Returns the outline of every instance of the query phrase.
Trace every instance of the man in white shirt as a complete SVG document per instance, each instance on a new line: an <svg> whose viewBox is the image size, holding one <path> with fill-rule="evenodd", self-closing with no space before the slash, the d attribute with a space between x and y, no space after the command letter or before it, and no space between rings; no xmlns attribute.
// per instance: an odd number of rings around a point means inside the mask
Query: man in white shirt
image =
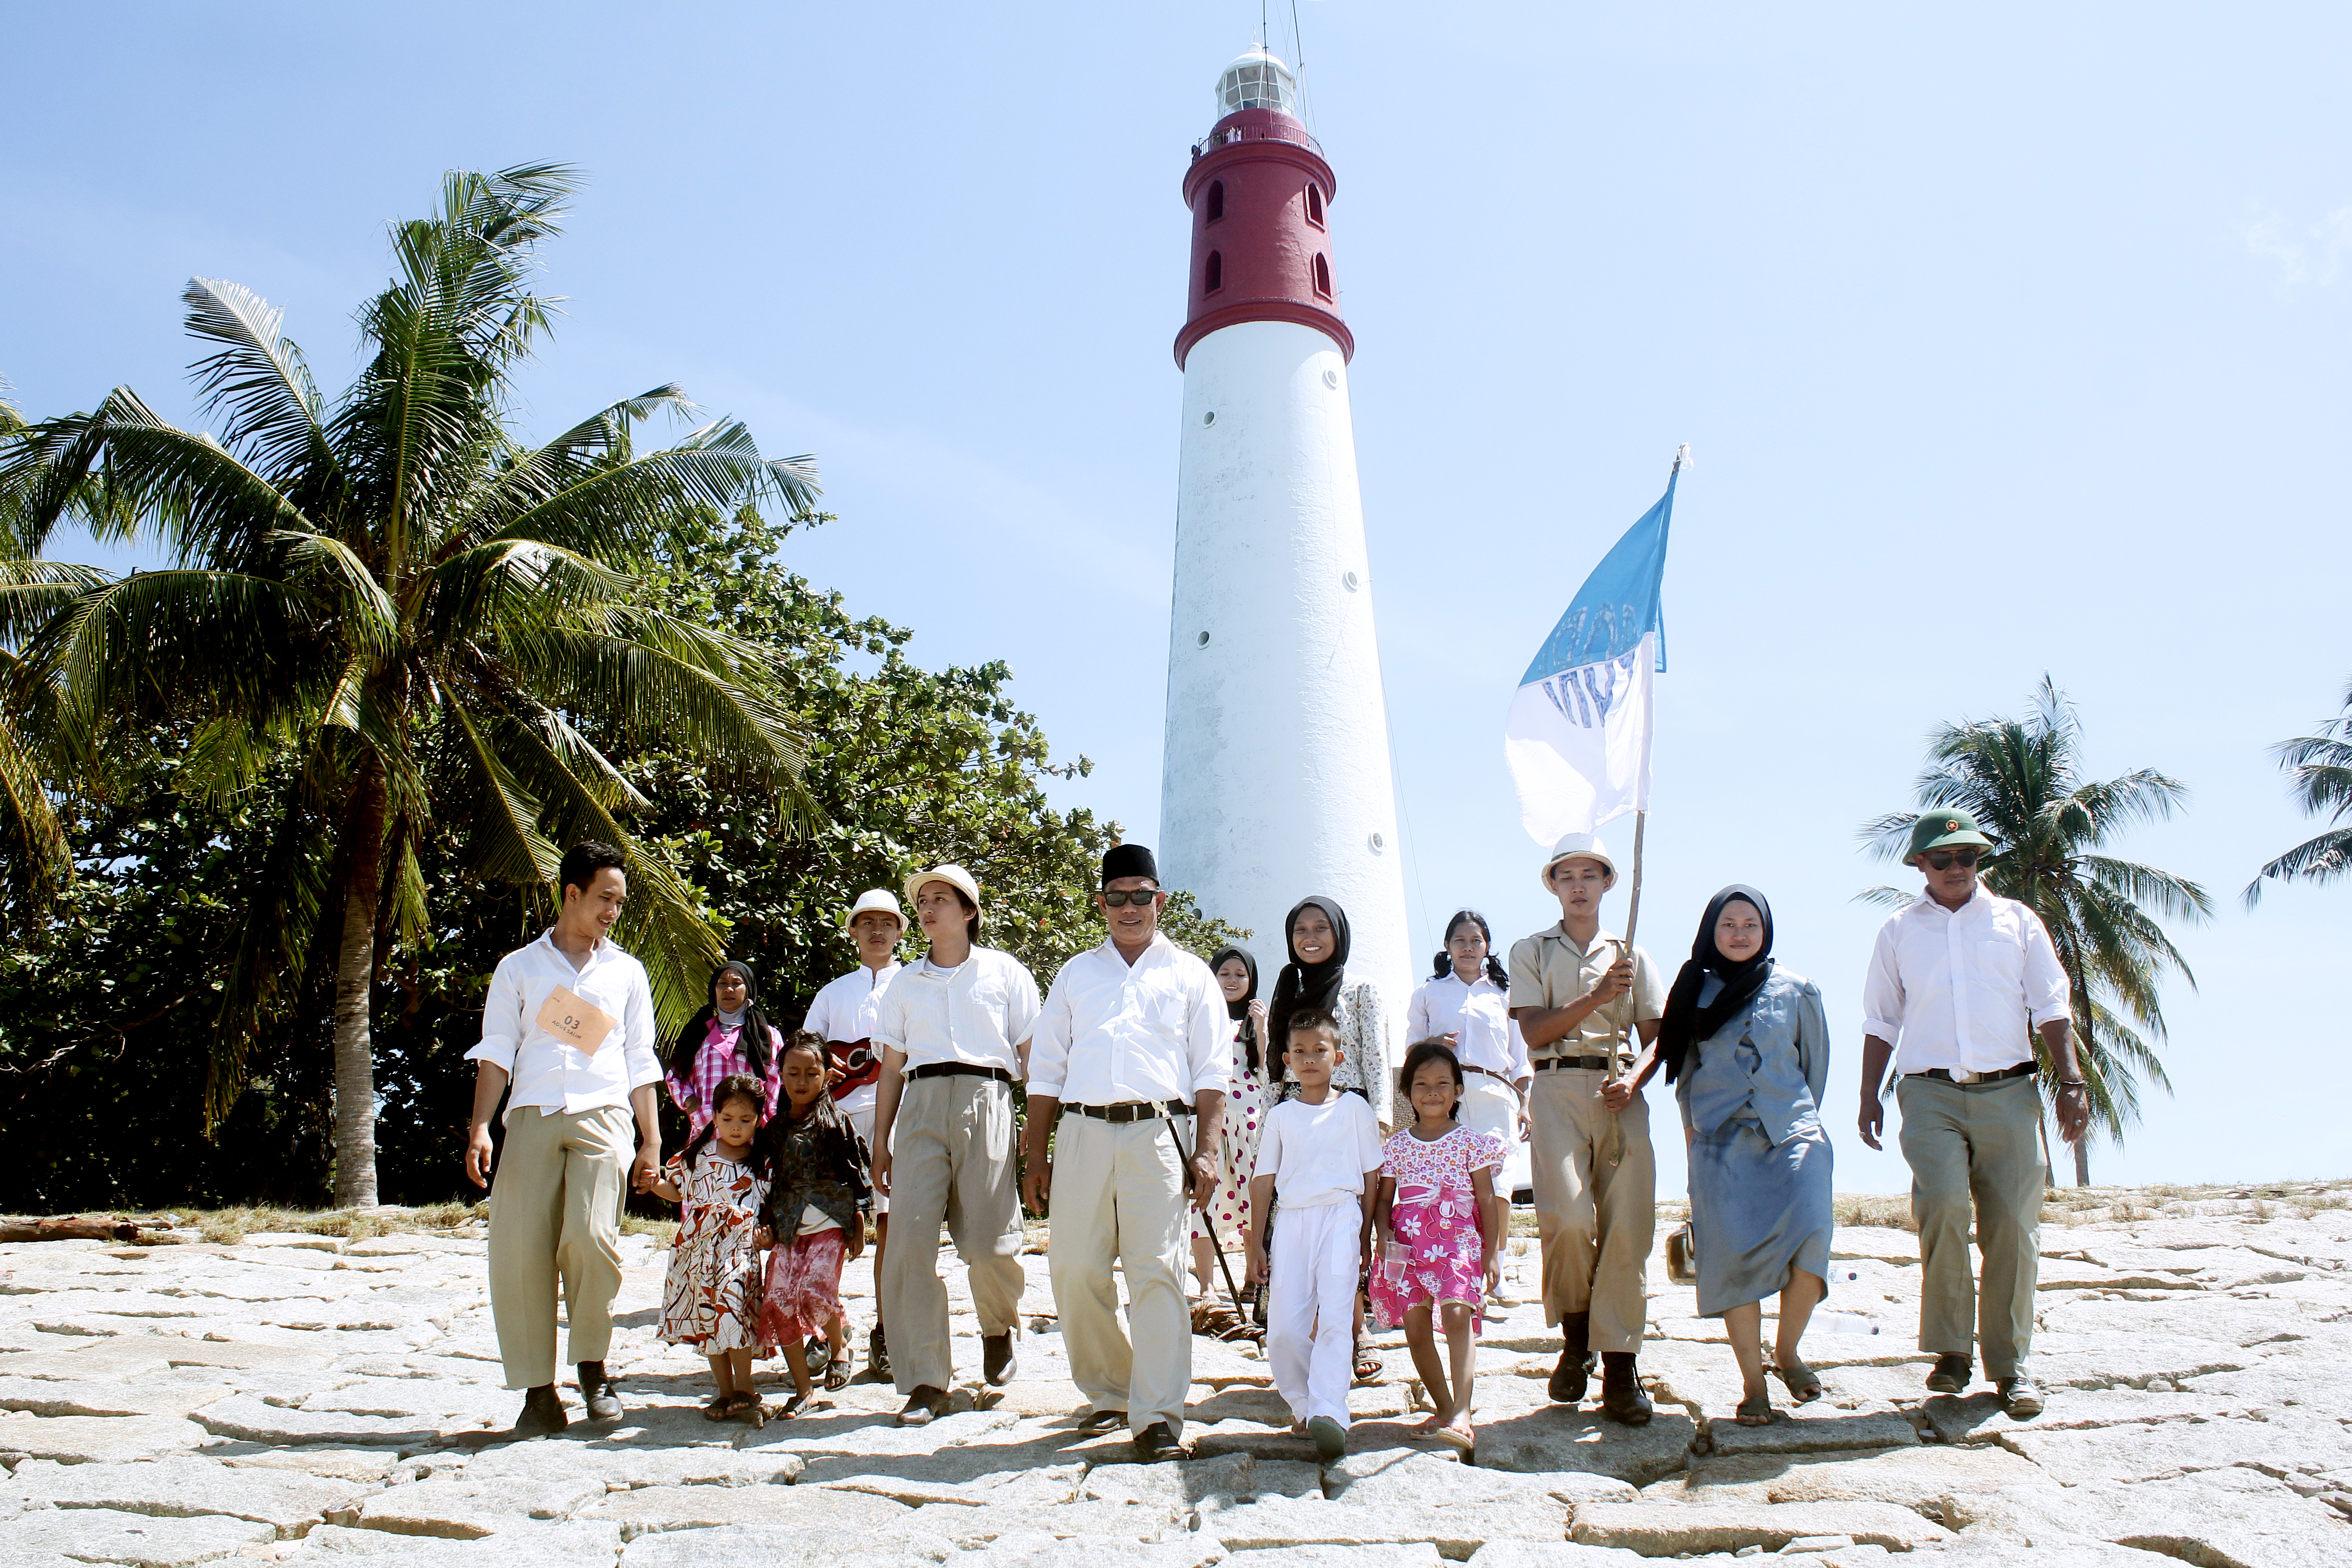
<svg viewBox="0 0 2352 1568"><path fill-rule="evenodd" d="M859 967L822 987L812 1002L802 1027L826 1041L835 1103L857 1135L871 1150L883 1048L873 1040L883 996L902 967L895 956L907 926L898 901L886 889L870 889L859 895L844 923L858 951ZM873 1260L877 1281L887 1246L888 1198L877 1192L874 1199L877 1236ZM869 1337L867 1366L877 1376L890 1374L885 1330L879 1314Z"/></svg>
<svg viewBox="0 0 2352 1568"><path fill-rule="evenodd" d="M1013 1084L1020 1077L1040 1003L1033 977L1010 955L976 945L981 920L980 886L964 868L950 863L910 877L906 888L929 946L924 959L901 970L882 997L871 1038L885 1049L870 1150L876 1189L891 1197L898 1236L877 1271L882 1318L889 1326L896 1387L908 1397L898 1421L919 1427L947 1413L951 1376L948 1293L937 1268L941 1227L949 1228L964 1264L982 1340L984 1377L999 1386L1016 1372L1013 1341L1024 1281Z"/></svg>
<svg viewBox="0 0 2352 1568"><path fill-rule="evenodd" d="M1866 1145L1877 1150L1884 1124L1883 1088L1891 1057L1897 1071L1903 1153L1914 1174L1913 1206L1920 1237L1923 1284L1919 1348L1937 1355L1926 1386L1937 1393L1961 1394L1971 1379L1971 1333L2009 1415L2025 1419L2045 1407L2029 1362L2038 1283L2038 1223L2048 1174L2039 1140L2042 1111L2032 1037L2038 1031L2058 1081L2057 1118L2068 1143L2083 1136L2089 1106L2071 1031L2071 986L2043 923L2029 907L1980 888L1976 867L1994 848L1966 811L1936 809L1914 824L1910 857L1927 881L1922 897L1887 920L1878 935L1866 982L1860 1132ZM1969 1250L1972 1218L1983 1260L1981 1291L1972 1279Z"/></svg>
<svg viewBox="0 0 2352 1568"><path fill-rule="evenodd" d="M1050 1275L1073 1380L1088 1401L1087 1432L1128 1425L1139 1457L1150 1460L1178 1458L1192 1364L1191 1312L1181 1283L1186 1197L1203 1205L1214 1191L1230 1066L1227 1006L1207 965L1156 931L1165 899L1150 849L1120 843L1104 854L1098 903L1108 925L1108 940L1069 959L1055 977L1037 1024L1030 1061L1024 1192L1033 1209L1051 1207ZM1124 1279L1133 1343L1118 1323L1115 1260Z"/></svg>
<svg viewBox="0 0 2352 1568"><path fill-rule="evenodd" d="M501 958L489 982L480 1041L467 1055L478 1067L464 1161L467 1175L478 1186L489 1185L493 1155L490 1123L503 1093L508 1102L488 1239L488 1287L508 1387L528 1391L513 1432L518 1439L562 1429L568 1419L554 1385L559 1283L569 1319L571 1355L590 1420L610 1421L624 1412L604 1367L611 1338L611 1304L622 1281L617 1239L627 1186L650 1186L662 1153L654 1086L661 1081L648 981L642 965L608 938L627 896L623 855L610 845L585 841L568 849L560 865L561 913L542 938Z"/></svg>

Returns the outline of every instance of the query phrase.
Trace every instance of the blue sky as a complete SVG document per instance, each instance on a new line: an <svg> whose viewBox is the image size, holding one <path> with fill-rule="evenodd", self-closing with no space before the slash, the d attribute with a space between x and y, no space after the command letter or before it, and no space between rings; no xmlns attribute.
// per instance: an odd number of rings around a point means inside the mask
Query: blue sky
<svg viewBox="0 0 2352 1568"><path fill-rule="evenodd" d="M1925 734L1937 721L2021 711L2046 670L2080 706L2096 773L2157 767L2191 787L2190 810L2123 848L2207 884L2220 913L2179 937L2200 985L2167 990L2175 1089L2094 1175L2133 1182L2344 1175L2351 1031L2336 992L2352 890L2274 892L2251 915L2235 899L2259 862L2307 835L2264 748L2333 714L2352 672L2340 587L2352 562L2341 476L2352 371L2352 171L2340 111L2352 16L2322 5L2040 7L1405 5L1303 0L1309 119L1338 170L1337 275L1359 346L1351 384L1418 943L1465 902L1515 936L1549 918L1500 758L1500 721L1517 673L1593 561L1660 491L1676 443L1694 444L1671 555L1643 945L1672 963L1715 887L1746 880L1775 899L1780 956L1823 985L1839 1034L1832 1118L1845 1189L1901 1189L1904 1167L1852 1135L1861 977L1878 915L1852 897L1885 875L1858 852L1856 824L1907 802ZM11 157L0 165L0 367L28 414L88 407L120 382L189 418L175 292L192 273L241 281L280 306L326 385L349 378L353 307L387 276L384 222L427 207L441 170L563 158L593 176L548 273L569 312L525 385L537 431L668 379L751 422L767 450L816 453L838 523L793 547L796 568L903 624L933 664L1004 657L1060 751L1097 764L1066 791L1150 841L1157 813L1187 220L1177 189L1218 68L1253 36L1255 5L1179 6L404 5L397 29L362 8L242 5L114 12L100 43L85 10L17 6L0 81Z"/></svg>

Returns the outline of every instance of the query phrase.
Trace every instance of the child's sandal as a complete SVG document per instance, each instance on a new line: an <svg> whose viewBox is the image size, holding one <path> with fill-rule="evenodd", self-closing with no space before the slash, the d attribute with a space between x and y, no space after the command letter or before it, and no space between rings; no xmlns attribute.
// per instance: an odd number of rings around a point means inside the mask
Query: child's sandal
<svg viewBox="0 0 2352 1568"><path fill-rule="evenodd" d="M780 1405L771 1407L771 1414L777 1419L790 1419L799 1416L809 1406L812 1396L795 1392L793 1396Z"/></svg>
<svg viewBox="0 0 2352 1568"><path fill-rule="evenodd" d="M1775 1369L1797 1404L1810 1403L1821 1399L1824 1392L1821 1378L1800 1358L1791 1357L1788 1364Z"/></svg>
<svg viewBox="0 0 2352 1568"><path fill-rule="evenodd" d="M702 1407L703 1417L707 1420L716 1422L725 1419L731 1410L735 1395L721 1393L713 1396Z"/></svg>
<svg viewBox="0 0 2352 1568"><path fill-rule="evenodd" d="M1769 1393L1760 1393L1741 1400L1734 1413L1736 1424L1744 1427L1761 1427L1770 1424L1775 1417Z"/></svg>
<svg viewBox="0 0 2352 1568"><path fill-rule="evenodd" d="M1431 1435L1466 1454L1475 1449L1475 1430L1466 1418L1457 1416L1456 1420L1435 1428Z"/></svg>

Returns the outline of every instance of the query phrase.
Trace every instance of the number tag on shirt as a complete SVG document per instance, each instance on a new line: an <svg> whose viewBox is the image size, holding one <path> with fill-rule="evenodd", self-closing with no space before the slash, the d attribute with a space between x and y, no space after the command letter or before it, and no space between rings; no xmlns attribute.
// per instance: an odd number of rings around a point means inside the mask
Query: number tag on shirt
<svg viewBox="0 0 2352 1568"><path fill-rule="evenodd" d="M536 1026L575 1048L593 1054L610 1039L617 1020L561 984L553 989L536 1015Z"/></svg>

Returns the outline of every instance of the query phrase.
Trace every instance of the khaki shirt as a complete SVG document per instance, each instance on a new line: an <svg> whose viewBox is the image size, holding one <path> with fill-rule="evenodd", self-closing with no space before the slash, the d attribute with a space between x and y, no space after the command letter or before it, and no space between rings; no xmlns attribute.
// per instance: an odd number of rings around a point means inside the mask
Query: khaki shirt
<svg viewBox="0 0 2352 1568"><path fill-rule="evenodd" d="M1509 956L1510 984L1508 1004L1511 1009L1562 1007L1589 994L1626 951L1622 938L1602 930L1590 948L1580 948L1559 923L1514 944ZM1665 988L1645 950L1633 948L1634 983L1628 994L1594 1009L1574 1029L1551 1045L1528 1047L1530 1059L1539 1061L1553 1056L1606 1056L1615 1045L1622 1063L1630 1063L1642 1048L1633 1026L1663 1017Z"/></svg>

